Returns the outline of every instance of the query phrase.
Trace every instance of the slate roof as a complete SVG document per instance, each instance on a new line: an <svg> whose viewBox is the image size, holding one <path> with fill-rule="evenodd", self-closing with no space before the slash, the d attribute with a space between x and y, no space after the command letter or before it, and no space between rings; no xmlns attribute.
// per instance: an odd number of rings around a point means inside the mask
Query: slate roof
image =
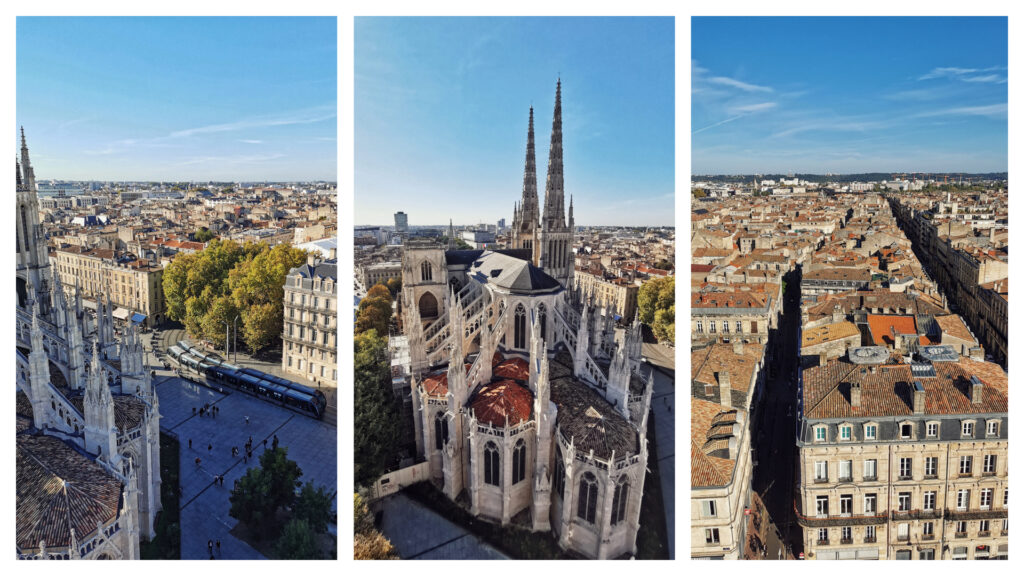
<svg viewBox="0 0 1024 576"><path fill-rule="evenodd" d="M141 425L145 414L146 406L144 402L135 396L123 395L113 395L115 414L115 424L121 433L137 428ZM78 410L80 414L84 414L84 395L80 395L69 398L70 403Z"/></svg>
<svg viewBox="0 0 1024 576"><path fill-rule="evenodd" d="M314 266L310 266L307 262L290 270L288 274L289 276L297 274L309 279L316 278L326 279L327 278L337 281L337 260L325 260Z"/></svg>
<svg viewBox="0 0 1024 576"><path fill-rule="evenodd" d="M499 252L486 251L473 261L466 273L482 284L491 284L508 290L514 293L533 293L537 292L550 293L562 288L559 282L531 263L525 260Z"/></svg>
<svg viewBox="0 0 1024 576"><path fill-rule="evenodd" d="M614 450L617 458L639 452L638 434L634 427L606 400L594 390L572 376L572 358L563 349L549 362L551 389L551 399L558 407L557 425L564 436L574 440L577 453L586 454L593 450L596 457L609 458Z"/></svg>
<svg viewBox="0 0 1024 576"><path fill-rule="evenodd" d="M67 548L71 542L71 529L75 530L77 541L83 541L95 534L97 523L106 524L117 516L121 498L121 483L91 459L60 440L51 436L19 434L17 440L16 490L16 537L19 550L24 551L36 550L41 540L51 549Z"/></svg>

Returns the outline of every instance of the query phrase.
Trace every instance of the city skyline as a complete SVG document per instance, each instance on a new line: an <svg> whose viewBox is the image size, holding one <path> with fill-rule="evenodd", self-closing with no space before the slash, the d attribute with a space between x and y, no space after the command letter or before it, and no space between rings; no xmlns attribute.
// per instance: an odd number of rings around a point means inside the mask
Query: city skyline
<svg viewBox="0 0 1024 576"><path fill-rule="evenodd" d="M1007 144L1007 18L882 18L872 17L810 18L804 17L740 18L698 17L692 19L691 134L692 174L919 172L1007 172ZM768 33L782 41L765 42Z"/></svg>
<svg viewBox="0 0 1024 576"><path fill-rule="evenodd" d="M19 17L17 21L17 121L31 137L37 164L46 167L43 179L121 181L337 181L337 27L335 18L282 17Z"/></svg>
<svg viewBox="0 0 1024 576"><path fill-rule="evenodd" d="M521 196L530 105L534 106L538 187L543 192L557 79L562 79L566 194L575 198L576 220L580 225L670 225L674 214L674 22L669 18L359 18L355 22L355 169L358 224L390 224L397 209L408 213L410 226L431 222L512 220L513 203ZM439 202L471 197L473 202Z"/></svg>

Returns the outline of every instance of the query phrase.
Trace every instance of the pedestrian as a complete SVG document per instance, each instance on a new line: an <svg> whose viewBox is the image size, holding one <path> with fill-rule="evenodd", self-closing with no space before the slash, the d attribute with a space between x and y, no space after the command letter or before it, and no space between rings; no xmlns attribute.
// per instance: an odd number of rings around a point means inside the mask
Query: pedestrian
<svg viewBox="0 0 1024 576"><path fill-rule="evenodd" d="M245 424L248 425L249 423L249 417L247 414L245 417Z"/></svg>
<svg viewBox="0 0 1024 576"><path fill-rule="evenodd" d="M208 453L211 453L212 451L212 444L208 444Z"/></svg>
<svg viewBox="0 0 1024 576"><path fill-rule="evenodd" d="M263 444L265 450L267 446L267 440L268 439L264 438L263 443Z"/></svg>
<svg viewBox="0 0 1024 576"><path fill-rule="evenodd" d="M248 458L246 457L248 456L244 456L243 459L244 459L243 462L246 463L247 463Z"/></svg>
<svg viewBox="0 0 1024 576"><path fill-rule="evenodd" d="M212 554L214 545L212 539L210 540L208 540L208 549L211 554Z"/></svg>
<svg viewBox="0 0 1024 576"><path fill-rule="evenodd" d="M218 554L220 553L221 549L221 543L219 539L217 540L216 541L216 546Z"/></svg>
<svg viewBox="0 0 1024 576"><path fill-rule="evenodd" d="M272 448L275 450L278 448L279 442L278 436L275 434L273 438Z"/></svg>
<svg viewBox="0 0 1024 576"><path fill-rule="evenodd" d="M188 441L188 448L191 449L192 447L192 439L189 438Z"/></svg>
<svg viewBox="0 0 1024 576"><path fill-rule="evenodd" d="M201 458L200 457L196 457L195 459L195 463L197 467L200 466L201 462Z"/></svg>
<svg viewBox="0 0 1024 576"><path fill-rule="evenodd" d="M196 406L195 408L193 405L192 410L193 416L196 416L197 412Z"/></svg>

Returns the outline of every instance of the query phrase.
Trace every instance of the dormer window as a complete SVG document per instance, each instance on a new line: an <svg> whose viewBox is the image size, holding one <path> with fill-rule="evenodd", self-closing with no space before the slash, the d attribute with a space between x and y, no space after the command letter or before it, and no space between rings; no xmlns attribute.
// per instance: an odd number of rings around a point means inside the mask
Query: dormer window
<svg viewBox="0 0 1024 576"><path fill-rule="evenodd" d="M929 438L935 438L938 436L939 428L939 422L927 422L926 425L926 436Z"/></svg>
<svg viewBox="0 0 1024 576"><path fill-rule="evenodd" d="M848 424L844 424L839 426L839 437L840 441L850 441L852 438L852 426Z"/></svg>
<svg viewBox="0 0 1024 576"><path fill-rule="evenodd" d="M962 421L962 437L974 437L974 433L975 425L974 421Z"/></svg>
<svg viewBox="0 0 1024 576"><path fill-rule="evenodd" d="M900 438L903 439L913 439L913 424L909 422L904 422L899 424Z"/></svg>
<svg viewBox="0 0 1024 576"><path fill-rule="evenodd" d="M999 434L1000 424L1000 420L990 420L986 422L986 437L997 437Z"/></svg>
<svg viewBox="0 0 1024 576"><path fill-rule="evenodd" d="M865 440L877 440L877 423L869 423L864 425L864 436Z"/></svg>
<svg viewBox="0 0 1024 576"><path fill-rule="evenodd" d="M814 442L823 442L827 441L827 428L824 426L817 426L814 430Z"/></svg>

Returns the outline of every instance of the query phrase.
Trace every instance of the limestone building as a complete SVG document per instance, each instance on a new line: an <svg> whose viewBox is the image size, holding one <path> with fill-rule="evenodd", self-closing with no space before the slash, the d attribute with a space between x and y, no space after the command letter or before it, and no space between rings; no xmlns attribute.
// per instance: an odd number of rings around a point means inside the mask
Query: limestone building
<svg viewBox="0 0 1024 576"><path fill-rule="evenodd" d="M541 219L537 197L531 110L522 203L515 208L513 250L447 250L438 244L409 242L403 254L402 320L409 349L416 446L420 457L429 463L429 476L451 500L463 503L473 515L497 523L522 525L535 531L551 531L562 548L593 559L634 556L648 455L646 433L653 381L640 367L640 327L637 320L617 339L612 315L599 312L594 302L572 289L571 203L568 218L564 213L562 180L561 93L557 87L544 214Z"/></svg>
<svg viewBox="0 0 1024 576"><path fill-rule="evenodd" d="M593 293L596 305L610 309L615 314L627 321L635 316L637 309L638 286L622 278L607 279L600 275L593 274L576 269L573 276L575 288L585 293Z"/></svg>
<svg viewBox="0 0 1024 576"><path fill-rule="evenodd" d="M83 313L81 290L73 289L71 299L64 293L59 276L54 276L45 248L45 237L31 209L38 205L27 147L22 133L22 159L17 165L18 300L16 314L16 516L16 555L22 559L138 559L140 539L152 539L157 515L161 510L159 430L159 402L138 334L130 324L119 342L114 337L112 306L108 298L100 298L95 321Z"/></svg>
<svg viewBox="0 0 1024 576"><path fill-rule="evenodd" d="M163 268L157 263L107 249L89 249L79 246L67 246L56 251L54 267L64 287L69 290L76 285L81 289L83 298L95 299L105 295L115 307L115 317L122 320L134 317L136 321L149 326L160 324L165 319L166 305L162 282Z"/></svg>
<svg viewBox="0 0 1024 576"><path fill-rule="evenodd" d="M290 270L284 284L282 370L287 374L301 377L320 386L337 387L337 330L338 326L337 289L337 260L320 260L316 255L310 255L306 264Z"/></svg>
<svg viewBox="0 0 1024 576"><path fill-rule="evenodd" d="M852 348L846 357L803 371L798 440L800 479L796 505L797 521L802 528L807 559L976 559L1008 556L1007 400L1009 379L998 365L960 357L951 346L923 346L909 362L881 347Z"/></svg>

